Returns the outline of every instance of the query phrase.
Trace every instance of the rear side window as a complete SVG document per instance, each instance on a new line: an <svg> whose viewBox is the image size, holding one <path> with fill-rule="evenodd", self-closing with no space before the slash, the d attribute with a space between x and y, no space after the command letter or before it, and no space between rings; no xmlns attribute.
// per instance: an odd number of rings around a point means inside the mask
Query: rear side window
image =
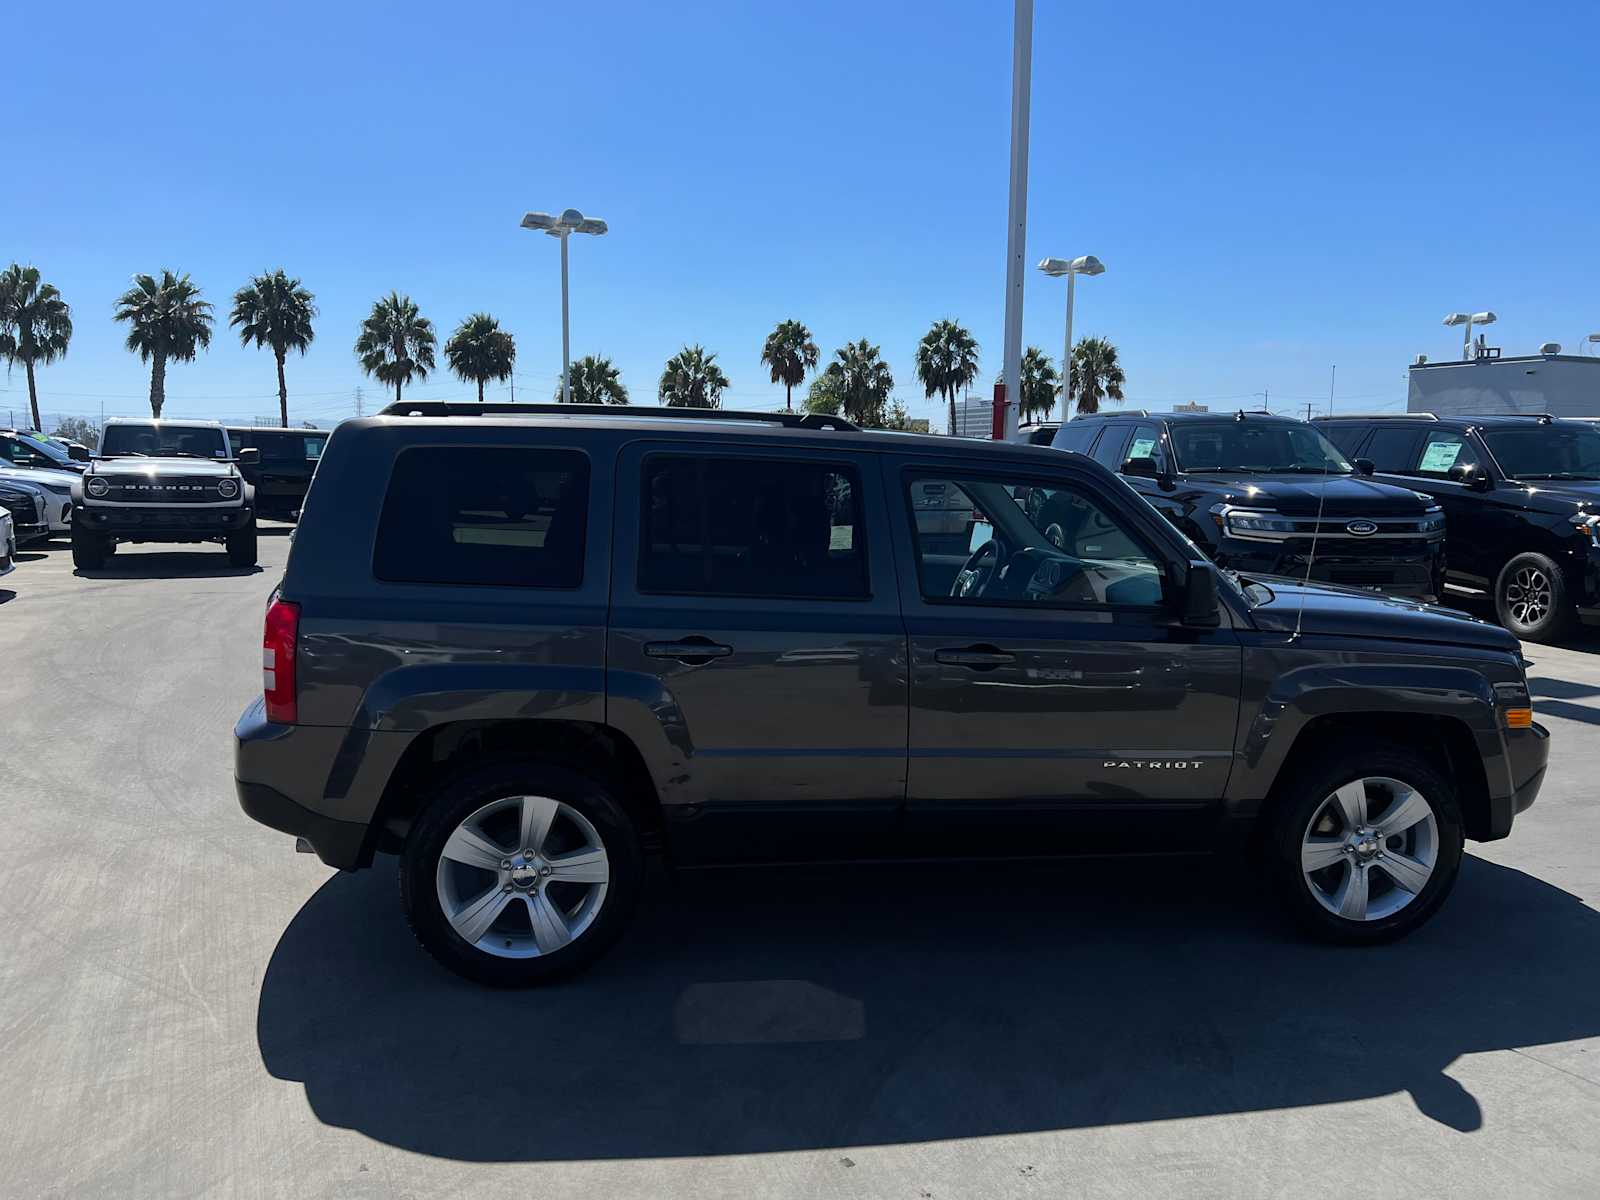
<svg viewBox="0 0 1600 1200"><path fill-rule="evenodd" d="M1095 435L1103 426L1097 422L1074 422L1064 423L1058 431L1052 445L1058 449L1083 453L1087 453Z"/></svg>
<svg viewBox="0 0 1600 1200"><path fill-rule="evenodd" d="M1419 430L1415 427L1379 427L1367 447L1365 456L1373 462L1375 471L1390 473L1408 473L1412 471L1415 460L1415 453L1419 437Z"/></svg>
<svg viewBox="0 0 1600 1200"><path fill-rule="evenodd" d="M1102 465L1115 472L1119 470L1124 460L1123 450L1129 439L1130 427L1126 425L1109 426L1093 448L1092 457Z"/></svg>
<svg viewBox="0 0 1600 1200"><path fill-rule="evenodd" d="M1354 422L1331 422L1324 424L1318 423L1317 427L1346 457L1353 457L1362 439L1371 426Z"/></svg>
<svg viewBox="0 0 1600 1200"><path fill-rule="evenodd" d="M382 510L374 555L374 574L382 580L399 582L576 589L582 582L590 472L586 458L576 451L556 449L455 447L420 447L404 450L397 459Z"/></svg>
<svg viewBox="0 0 1600 1200"><path fill-rule="evenodd" d="M731 596L845 599L868 595L859 479L847 466L767 458L652 456L644 462L642 530L638 583L641 592Z"/></svg>

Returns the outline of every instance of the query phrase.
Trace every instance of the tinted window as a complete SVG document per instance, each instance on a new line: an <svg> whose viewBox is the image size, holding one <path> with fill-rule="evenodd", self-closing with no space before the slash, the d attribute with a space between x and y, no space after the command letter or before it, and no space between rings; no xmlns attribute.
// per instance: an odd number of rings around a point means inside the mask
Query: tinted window
<svg viewBox="0 0 1600 1200"><path fill-rule="evenodd" d="M1364 435L1368 432L1370 426L1356 422L1337 422L1317 426L1322 432L1346 457L1354 456Z"/></svg>
<svg viewBox="0 0 1600 1200"><path fill-rule="evenodd" d="M1600 479L1600 432L1587 425L1565 424L1492 430L1482 433L1490 450L1507 476L1518 479L1567 478L1591 480Z"/></svg>
<svg viewBox="0 0 1600 1200"><path fill-rule="evenodd" d="M1440 431L1426 433L1414 470L1417 474L1437 478L1449 478L1457 468L1481 468L1481 461L1465 434Z"/></svg>
<svg viewBox="0 0 1600 1200"><path fill-rule="evenodd" d="M1062 425L1058 431L1053 444L1054 448L1083 453L1087 453L1096 435L1103 426L1097 422L1085 422L1073 421Z"/></svg>
<svg viewBox="0 0 1600 1200"><path fill-rule="evenodd" d="M231 455L236 458L240 450L252 444L244 430L230 428L226 431Z"/></svg>
<svg viewBox="0 0 1600 1200"><path fill-rule="evenodd" d="M1379 426L1366 448L1365 457L1372 461L1377 472L1407 473L1412 469L1419 433L1417 427L1399 427Z"/></svg>
<svg viewBox="0 0 1600 1200"><path fill-rule="evenodd" d="M858 479L854 470L844 466L767 458L651 456L644 465L641 553L638 584L641 591L752 597L853 598L868 595Z"/></svg>
<svg viewBox="0 0 1600 1200"><path fill-rule="evenodd" d="M1076 490L1038 481L1018 482L914 476L909 481L921 592L929 600L1080 608L1113 605L1155 605L1162 599L1162 571L1155 557L1093 498ZM971 526L965 546L953 546L936 512L957 510L969 515ZM932 489L945 499L944 510L922 510L916 499Z"/></svg>
<svg viewBox="0 0 1600 1200"><path fill-rule="evenodd" d="M1147 424L1134 427L1128 446L1124 452L1126 460L1141 458L1149 458L1155 461L1158 470L1163 472L1167 470L1167 455L1163 433L1160 427L1154 424Z"/></svg>
<svg viewBox="0 0 1600 1200"><path fill-rule="evenodd" d="M562 588L574 588L581 584L588 500L588 462L582 454L567 450L508 448L422 447L404 450L396 461L383 507L374 556L374 573L381 579L399 582Z"/></svg>
<svg viewBox="0 0 1600 1200"><path fill-rule="evenodd" d="M328 434L305 434L293 431L280 432L256 432L253 436L252 444L259 449L262 462L295 463L304 463L320 456L321 448Z"/></svg>
<svg viewBox="0 0 1600 1200"><path fill-rule="evenodd" d="M1123 448L1128 444L1130 427L1126 425L1113 425L1106 428L1105 432L1094 446L1092 456L1095 460L1113 471L1117 471L1124 461Z"/></svg>

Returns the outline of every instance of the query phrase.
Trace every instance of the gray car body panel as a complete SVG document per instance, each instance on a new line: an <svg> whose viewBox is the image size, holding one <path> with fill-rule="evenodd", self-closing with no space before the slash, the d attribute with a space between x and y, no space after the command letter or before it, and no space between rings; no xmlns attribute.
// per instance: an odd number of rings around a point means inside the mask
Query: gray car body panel
<svg viewBox="0 0 1600 1200"><path fill-rule="evenodd" d="M695 426L631 415L626 419L375 418L344 423L330 439L306 501L280 593L300 605L299 726L271 726L255 705L238 722L236 772L241 784L273 789L298 809L357 828L370 822L414 738L452 722L575 721L616 731L636 748L656 787L673 855L689 862L744 856L765 829L786 831L767 849L792 858L813 856L795 837L857 837L856 853L890 849L925 816L979 818L1042 809L1174 812L1250 818L1269 794L1296 734L1315 718L1341 713L1426 713L1464 723L1482 757L1501 836L1521 793L1530 801L1544 763L1544 734L1501 729L1496 705L1524 684L1516 641L1501 631L1436 608L1313 587L1293 628L1283 614L1294 590L1255 608L1229 584L1222 587L1216 628L1185 628L1170 613L1119 616L1109 625L1053 610L941 605L921 596L911 555L904 473L915 469L1024 477L1083 488L1140 535L1180 585L1195 548L1118 477L1084 457L1047 448L703 422ZM870 595L860 600L828 601L644 595L637 590L640 464L650 454L780 455L849 466L861 481ZM372 575L373 540L394 460L401 449L419 445L566 447L586 453L591 477L583 583L570 591L382 582ZM1018 662L989 680L932 661L935 648L979 641L1014 645ZM733 646L730 657L698 665L646 656L644 644L694 636ZM371 854L340 849L329 861L350 868Z"/></svg>

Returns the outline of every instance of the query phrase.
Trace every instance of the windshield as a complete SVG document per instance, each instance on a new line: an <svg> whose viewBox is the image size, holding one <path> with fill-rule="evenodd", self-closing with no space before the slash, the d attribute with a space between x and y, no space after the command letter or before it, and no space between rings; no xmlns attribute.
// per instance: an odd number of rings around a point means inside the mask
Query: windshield
<svg viewBox="0 0 1600 1200"><path fill-rule="evenodd" d="M1231 420L1212 422L1172 422L1169 438L1180 472L1234 472L1350 474L1354 468L1330 441L1309 426Z"/></svg>
<svg viewBox="0 0 1600 1200"><path fill-rule="evenodd" d="M206 426L187 426L163 423L159 425L111 425L106 428L102 441L101 453L106 456L127 455L195 457L220 459L228 457L224 435L220 429Z"/></svg>
<svg viewBox="0 0 1600 1200"><path fill-rule="evenodd" d="M1600 432L1587 425L1540 425L1536 426L1483 432L1484 440L1506 476L1513 479L1571 479L1600 480Z"/></svg>

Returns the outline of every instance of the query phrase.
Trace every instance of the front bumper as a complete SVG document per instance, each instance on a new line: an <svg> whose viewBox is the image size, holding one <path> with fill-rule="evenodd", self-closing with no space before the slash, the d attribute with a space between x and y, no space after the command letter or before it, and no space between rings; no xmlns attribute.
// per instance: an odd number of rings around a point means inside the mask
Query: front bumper
<svg viewBox="0 0 1600 1200"><path fill-rule="evenodd" d="M204 507L146 507L116 504L112 505L75 506L75 519L81 527L129 541L172 542L215 540L249 525L255 515L249 504L226 508Z"/></svg>

